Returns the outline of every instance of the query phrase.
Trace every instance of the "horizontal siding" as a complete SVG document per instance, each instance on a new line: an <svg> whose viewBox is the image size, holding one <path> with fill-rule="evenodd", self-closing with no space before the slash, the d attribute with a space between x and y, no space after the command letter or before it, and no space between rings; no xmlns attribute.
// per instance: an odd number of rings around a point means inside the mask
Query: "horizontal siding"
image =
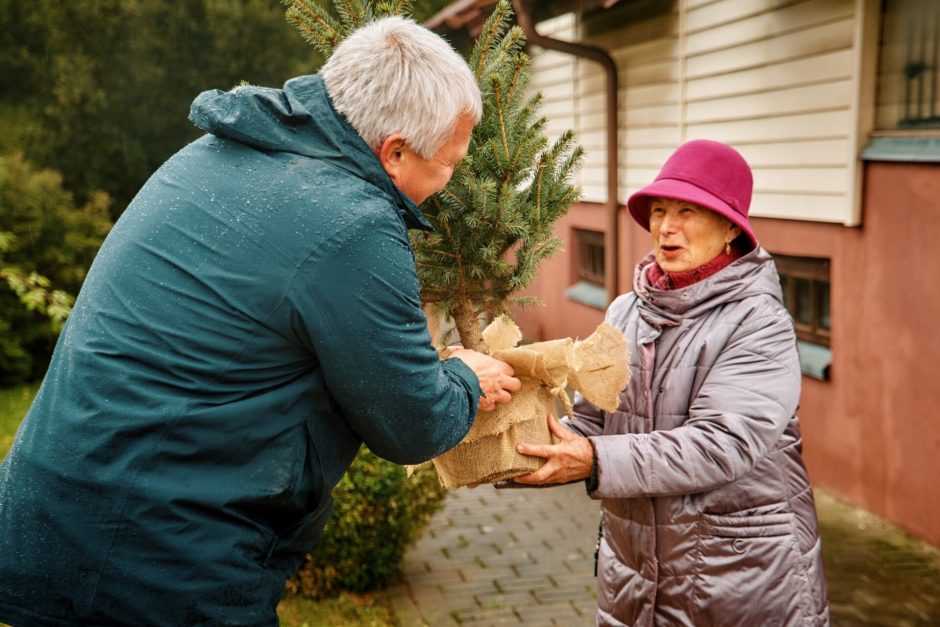
<svg viewBox="0 0 940 627"><path fill-rule="evenodd" d="M809 57L818 54L851 47L854 31L854 18L848 18L820 25L755 42L738 45L720 50L687 58L687 75L691 78L703 76L711 76L753 67L760 67L787 60Z"/></svg>
<svg viewBox="0 0 940 627"><path fill-rule="evenodd" d="M529 88L531 93L541 92L543 99L538 113L547 119L545 130L551 143L567 130L576 130L577 104L574 88L577 77L575 60L568 54L533 46L528 50L532 61L531 66L532 76ZM567 40L576 39L575 22L573 15L565 15L542 23L538 27L542 34ZM575 180L575 184L581 184L580 175Z"/></svg>
<svg viewBox="0 0 940 627"><path fill-rule="evenodd" d="M780 36L795 31L816 26L824 23L852 18L854 13L853 0L825 1L807 0L790 6L786 6L776 11L761 13L708 29L688 33L686 45L686 54L690 56L724 48L731 42L735 42L739 45Z"/></svg>
<svg viewBox="0 0 940 627"><path fill-rule="evenodd" d="M815 110L828 110L845 109L851 97L852 82L846 79L837 81L785 89L765 91L757 93L688 103L686 120L689 124L724 121L745 118L770 117L803 112L811 108Z"/></svg>
<svg viewBox="0 0 940 627"><path fill-rule="evenodd" d="M756 189L752 201L752 208L761 208L759 213L752 210L752 215L763 217L813 221L836 222L842 222L845 211L845 200L843 195L829 196L818 194L782 194L764 193Z"/></svg>
<svg viewBox="0 0 940 627"><path fill-rule="evenodd" d="M841 49L812 56L714 76L688 79L686 90L688 99L695 100L723 97L802 85L828 82L852 78L852 51L848 49Z"/></svg>
<svg viewBox="0 0 940 627"><path fill-rule="evenodd" d="M775 142L746 144L738 142L737 147L752 168L798 166L806 168L844 166L849 149L848 137L839 137L831 139Z"/></svg>
<svg viewBox="0 0 940 627"><path fill-rule="evenodd" d="M852 220L855 114L852 105L855 90L853 38L856 26L855 0L686 0L684 20L676 11L619 24L583 42L605 48L615 60L619 73L618 184L620 201L651 180L677 145L690 139L707 138L730 143L742 152L754 170L755 190L751 211L754 216L844 222ZM557 54L533 50L533 55L543 54L550 58L536 60L534 85L544 85L551 132L572 128L586 153L579 179L585 201L606 201L605 75L598 63L571 57L567 64ZM564 39L579 40L574 34L580 30L572 17Z"/></svg>
<svg viewBox="0 0 940 627"><path fill-rule="evenodd" d="M795 166L784 168L754 168L754 186L756 191L760 193L816 193L828 195L843 195L848 183L848 169L844 166L840 166L824 168L820 167L806 168Z"/></svg>
<svg viewBox="0 0 940 627"><path fill-rule="evenodd" d="M822 138L838 138L847 136L847 130L852 120L848 109L835 111L821 112L753 119L742 119L724 122L713 123L691 124L687 126L687 139L713 139L733 144L741 143L774 141L778 142Z"/></svg>
<svg viewBox="0 0 940 627"><path fill-rule="evenodd" d="M676 103L655 103L651 105L638 107L622 107L619 121L621 128L628 127L660 126L665 125L676 125L680 118L680 105Z"/></svg>
<svg viewBox="0 0 940 627"><path fill-rule="evenodd" d="M687 31L692 32L715 28L732 21L739 20L763 13L784 8L788 5L793 4L793 0L723 0L688 10L687 15Z"/></svg>

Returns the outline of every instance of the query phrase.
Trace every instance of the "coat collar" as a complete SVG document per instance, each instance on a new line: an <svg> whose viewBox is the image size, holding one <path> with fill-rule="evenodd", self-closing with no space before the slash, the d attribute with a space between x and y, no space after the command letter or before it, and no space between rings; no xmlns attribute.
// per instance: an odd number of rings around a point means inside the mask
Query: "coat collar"
<svg viewBox="0 0 940 627"><path fill-rule="evenodd" d="M434 230L417 205L399 190L387 175L377 157L344 117L337 112L319 75L304 75L287 80L282 90L242 85L227 92L212 90L201 93L191 105L190 119L196 126L213 135L236 141L267 152L288 152L324 161L370 183L385 192L408 228Z"/></svg>
<svg viewBox="0 0 940 627"><path fill-rule="evenodd" d="M782 294L776 269L770 254L761 247L757 247L707 278L682 288L669 290L656 289L650 282L648 268L656 261L652 252L637 264L634 275L634 290L639 300L640 314L648 323L657 328L678 325L683 318L695 317L719 305L764 292L782 303Z"/></svg>

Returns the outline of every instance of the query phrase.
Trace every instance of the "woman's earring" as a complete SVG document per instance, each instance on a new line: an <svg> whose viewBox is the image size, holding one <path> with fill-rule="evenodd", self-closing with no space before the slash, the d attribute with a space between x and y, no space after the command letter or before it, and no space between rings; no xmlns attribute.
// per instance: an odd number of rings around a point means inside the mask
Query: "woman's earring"
<svg viewBox="0 0 940 627"><path fill-rule="evenodd" d="M731 253L731 249L730 242L726 242L725 250L725 254L728 255L732 254Z"/></svg>

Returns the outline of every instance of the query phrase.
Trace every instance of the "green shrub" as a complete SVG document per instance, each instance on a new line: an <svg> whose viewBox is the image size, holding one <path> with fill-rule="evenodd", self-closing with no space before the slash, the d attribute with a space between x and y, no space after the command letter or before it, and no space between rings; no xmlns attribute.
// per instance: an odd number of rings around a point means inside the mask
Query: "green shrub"
<svg viewBox="0 0 940 627"><path fill-rule="evenodd" d="M342 591L365 592L386 586L396 575L406 548L415 540L440 505L445 492L433 467L425 465L408 478L402 467L381 459L364 447L333 492L335 506L319 542L297 575L288 582L287 591L316 599L332 597Z"/></svg>

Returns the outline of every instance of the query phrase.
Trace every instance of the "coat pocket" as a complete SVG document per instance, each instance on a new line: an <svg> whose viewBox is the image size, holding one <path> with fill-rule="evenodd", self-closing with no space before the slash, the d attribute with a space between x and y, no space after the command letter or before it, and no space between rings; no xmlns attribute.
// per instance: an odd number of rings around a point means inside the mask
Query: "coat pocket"
<svg viewBox="0 0 940 627"><path fill-rule="evenodd" d="M306 430L308 451L304 472L317 479L313 480L319 487L312 492L313 498L308 511L298 522L274 536L269 544L262 563L267 568L285 572L288 577L294 574L303 562L306 555L314 546L325 525L332 508L331 488L328 484L321 465L321 460L316 444L308 426Z"/></svg>
<svg viewBox="0 0 940 627"><path fill-rule="evenodd" d="M793 530L793 516L790 512L756 513L751 510L745 513L716 515L703 514L699 526L699 543L695 571L695 604L696 624L763 626L798 624L801 620L802 569L799 552Z"/></svg>

